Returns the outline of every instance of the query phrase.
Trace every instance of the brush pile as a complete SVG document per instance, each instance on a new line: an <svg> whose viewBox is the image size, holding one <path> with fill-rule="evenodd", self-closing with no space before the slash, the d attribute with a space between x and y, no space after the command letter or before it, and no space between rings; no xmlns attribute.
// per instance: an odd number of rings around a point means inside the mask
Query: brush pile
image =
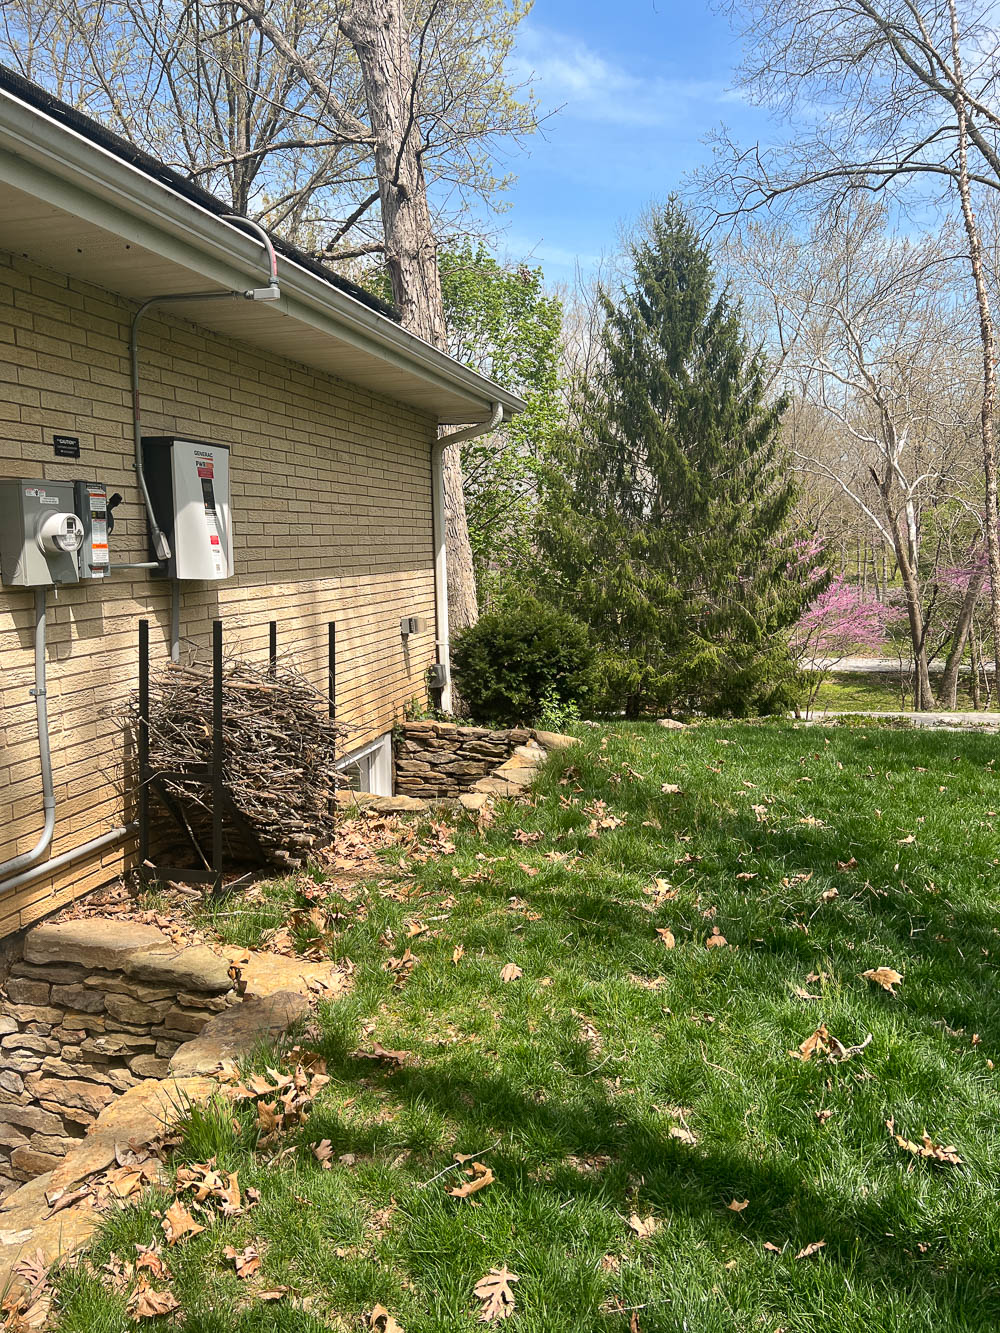
<svg viewBox="0 0 1000 1333"><path fill-rule="evenodd" d="M223 780L226 791L226 861L269 861L284 868L295 868L310 852L332 840L338 776L334 767L344 729L328 716L327 701L292 664L278 662L273 674L266 666L233 657L223 663ZM153 780L150 805L163 807L184 826L189 856L194 842L202 849L198 857L207 865L212 845L212 788L205 778L211 773L213 688L211 669L170 664L150 676L149 753ZM138 701L132 700L129 720L134 735L137 729Z"/></svg>

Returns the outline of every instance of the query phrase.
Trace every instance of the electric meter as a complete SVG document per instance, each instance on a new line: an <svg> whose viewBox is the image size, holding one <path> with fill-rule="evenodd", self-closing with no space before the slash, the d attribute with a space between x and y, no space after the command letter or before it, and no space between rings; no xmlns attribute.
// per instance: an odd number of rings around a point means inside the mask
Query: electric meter
<svg viewBox="0 0 1000 1333"><path fill-rule="evenodd" d="M74 482L3 478L0 482L0 577L4 584L14 586L49 586L78 582L78 553L84 540L84 529L75 507Z"/></svg>
<svg viewBox="0 0 1000 1333"><path fill-rule="evenodd" d="M143 468L156 520L169 542L172 554L164 572L180 580L219 580L231 577L234 570L229 478L229 446L173 437L143 438Z"/></svg>

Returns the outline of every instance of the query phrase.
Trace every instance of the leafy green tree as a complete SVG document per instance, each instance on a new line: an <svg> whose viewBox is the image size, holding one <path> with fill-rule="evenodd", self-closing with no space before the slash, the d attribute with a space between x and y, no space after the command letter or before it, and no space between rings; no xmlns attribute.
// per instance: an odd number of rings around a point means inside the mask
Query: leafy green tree
<svg viewBox="0 0 1000 1333"><path fill-rule="evenodd" d="M692 709L740 715L782 708L797 694L796 673L787 651L788 632L818 585L791 518L795 490L779 430L785 400L768 400L762 356L748 345L738 305L716 287L711 257L678 204L670 200L629 248L631 273L616 302L603 291L602 361L585 393L579 425L561 447L558 466L550 471L552 508L539 536L551 569L553 596L587 623L602 646L607 704L634 716L649 709Z"/></svg>
<svg viewBox="0 0 1000 1333"><path fill-rule="evenodd" d="M527 410L495 432L462 445L467 512L481 608L485 610L524 583L524 573L530 564L541 473L550 459L553 444L564 422L564 407L558 380L562 311L560 300L545 293L541 269L501 265L483 246L466 245L438 255L450 352L458 359L526 399Z"/></svg>

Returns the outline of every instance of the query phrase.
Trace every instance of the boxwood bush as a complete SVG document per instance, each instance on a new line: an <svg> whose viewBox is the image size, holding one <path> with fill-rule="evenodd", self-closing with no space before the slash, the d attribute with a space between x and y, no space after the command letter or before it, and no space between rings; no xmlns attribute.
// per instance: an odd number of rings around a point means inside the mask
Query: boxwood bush
<svg viewBox="0 0 1000 1333"><path fill-rule="evenodd" d="M595 654L586 626L568 614L529 598L484 615L477 623L460 632L451 648L455 685L473 721L507 726L526 725L554 715L572 716L575 709L588 703L593 689Z"/></svg>

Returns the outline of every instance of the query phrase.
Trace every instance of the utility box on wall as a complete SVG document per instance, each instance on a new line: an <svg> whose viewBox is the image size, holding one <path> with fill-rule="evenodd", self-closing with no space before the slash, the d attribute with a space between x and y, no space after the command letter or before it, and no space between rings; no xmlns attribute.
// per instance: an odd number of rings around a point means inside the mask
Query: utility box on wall
<svg viewBox="0 0 1000 1333"><path fill-rule="evenodd" d="M72 584L79 580L78 553L84 540L84 527L75 510L75 483L24 479L2 479L0 483L0 577L5 585L32 587Z"/></svg>
<svg viewBox="0 0 1000 1333"><path fill-rule="evenodd" d="M230 578L234 571L229 478L229 446L172 437L153 437L142 440L144 472L156 520L169 542L172 555L163 573L180 580L216 580Z"/></svg>

